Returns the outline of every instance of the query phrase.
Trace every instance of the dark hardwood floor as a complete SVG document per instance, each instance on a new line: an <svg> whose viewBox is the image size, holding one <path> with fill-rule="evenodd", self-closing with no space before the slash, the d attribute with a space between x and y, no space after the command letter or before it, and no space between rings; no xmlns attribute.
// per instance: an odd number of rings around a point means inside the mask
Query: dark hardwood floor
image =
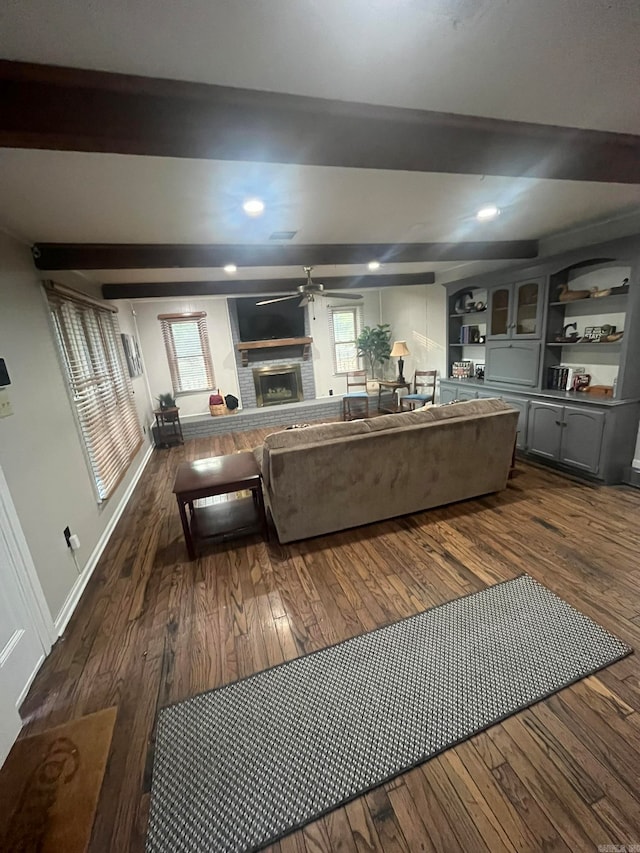
<svg viewBox="0 0 640 853"><path fill-rule="evenodd" d="M635 647L640 647L640 492L626 487L594 487L521 462L506 492L292 545L267 544L257 537L211 546L200 559L188 563L172 488L177 463L258 445L266 430L190 441L183 447L155 452L65 633L42 668L23 707L26 735L115 704L118 716L91 842L90 851L143 851L148 810L154 722L158 707L514 576L525 571ZM596 851L599 844L640 844L640 666L636 654L569 688L324 817L269 848L274 853L337 851Z"/></svg>

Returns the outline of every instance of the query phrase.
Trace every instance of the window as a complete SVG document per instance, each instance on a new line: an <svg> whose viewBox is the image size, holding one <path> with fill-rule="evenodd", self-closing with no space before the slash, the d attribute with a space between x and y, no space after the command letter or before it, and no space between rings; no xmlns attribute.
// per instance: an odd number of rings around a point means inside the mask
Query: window
<svg viewBox="0 0 640 853"><path fill-rule="evenodd" d="M205 311L185 314L168 314L158 315L161 325L173 387L174 394L208 390L214 387L214 377L207 329Z"/></svg>
<svg viewBox="0 0 640 853"><path fill-rule="evenodd" d="M88 461L100 502L108 498L117 486L142 442L142 435L133 399L133 392L126 366L115 310L56 285L48 285L47 292L55 334Z"/></svg>
<svg viewBox="0 0 640 853"><path fill-rule="evenodd" d="M335 308L330 309L330 333L333 355L335 374L343 374L360 368L360 363L357 353L356 342L362 326L362 306Z"/></svg>

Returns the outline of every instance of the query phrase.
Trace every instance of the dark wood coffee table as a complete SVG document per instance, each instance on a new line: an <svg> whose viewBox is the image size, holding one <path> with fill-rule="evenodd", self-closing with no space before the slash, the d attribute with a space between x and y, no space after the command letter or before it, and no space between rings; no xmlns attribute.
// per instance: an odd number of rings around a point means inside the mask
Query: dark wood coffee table
<svg viewBox="0 0 640 853"><path fill-rule="evenodd" d="M196 559L195 543L202 539L210 539L259 531L268 539L268 533L260 473L255 459L251 451L181 463L177 471L173 489L178 505L189 558ZM194 501L210 497L234 493L249 490L252 496L223 501L202 506L194 507Z"/></svg>

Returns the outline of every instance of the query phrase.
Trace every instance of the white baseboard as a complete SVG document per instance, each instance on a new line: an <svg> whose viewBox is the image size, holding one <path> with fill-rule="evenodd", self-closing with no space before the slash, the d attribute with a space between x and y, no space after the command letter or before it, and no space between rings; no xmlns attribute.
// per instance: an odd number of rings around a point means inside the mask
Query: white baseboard
<svg viewBox="0 0 640 853"><path fill-rule="evenodd" d="M121 499L120 503L106 526L85 566L68 595L54 623L58 636L62 635L99 560L117 524L123 513L134 490L154 450L153 446L149 445L138 468Z"/></svg>

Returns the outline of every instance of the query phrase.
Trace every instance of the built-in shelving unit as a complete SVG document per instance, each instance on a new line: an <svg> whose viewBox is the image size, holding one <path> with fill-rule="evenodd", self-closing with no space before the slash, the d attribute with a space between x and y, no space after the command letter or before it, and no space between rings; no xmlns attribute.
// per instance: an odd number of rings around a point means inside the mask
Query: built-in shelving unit
<svg viewBox="0 0 640 853"><path fill-rule="evenodd" d="M640 415L640 235L593 247L587 247L521 267L497 271L448 285L447 377L440 380L440 401L499 395L519 411L518 449L530 457L607 482L622 482L633 458ZM484 380L452 377L454 363L469 360L484 365ZM483 328L483 342L461 342L461 328L473 324ZM590 376L587 390L568 390L551 384L585 382L580 373ZM481 301L487 308L481 312L459 312L464 303ZM620 292L594 297L592 293L624 287ZM565 289L585 295L560 299ZM614 342L595 338L623 332Z"/></svg>

